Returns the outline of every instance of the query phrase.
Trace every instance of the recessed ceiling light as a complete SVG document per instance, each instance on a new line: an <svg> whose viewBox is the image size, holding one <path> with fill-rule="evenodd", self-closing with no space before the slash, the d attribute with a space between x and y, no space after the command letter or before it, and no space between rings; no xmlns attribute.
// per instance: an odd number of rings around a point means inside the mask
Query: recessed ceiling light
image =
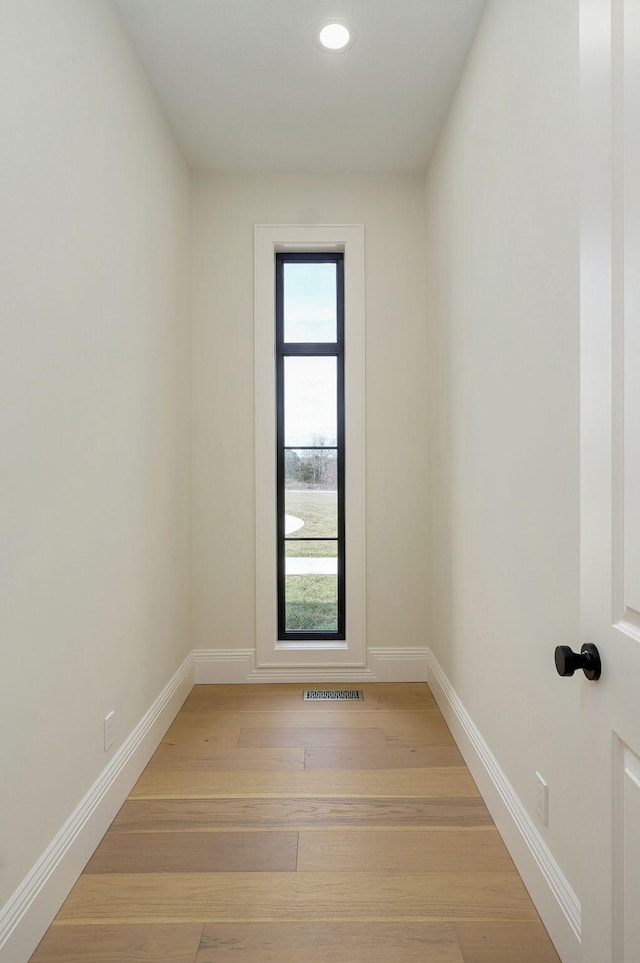
<svg viewBox="0 0 640 963"><path fill-rule="evenodd" d="M337 52L346 50L354 43L355 35L353 31L342 21L335 20L326 22L321 26L317 35L319 46L324 50L332 52Z"/></svg>

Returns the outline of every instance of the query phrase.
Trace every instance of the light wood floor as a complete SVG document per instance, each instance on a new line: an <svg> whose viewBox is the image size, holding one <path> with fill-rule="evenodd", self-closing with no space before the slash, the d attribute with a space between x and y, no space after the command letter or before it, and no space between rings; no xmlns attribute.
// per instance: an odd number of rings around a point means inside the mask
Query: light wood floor
<svg viewBox="0 0 640 963"><path fill-rule="evenodd" d="M558 963L558 958L426 684L364 684L365 703L301 703L303 685L196 686L34 954L32 963L325 963Z"/></svg>

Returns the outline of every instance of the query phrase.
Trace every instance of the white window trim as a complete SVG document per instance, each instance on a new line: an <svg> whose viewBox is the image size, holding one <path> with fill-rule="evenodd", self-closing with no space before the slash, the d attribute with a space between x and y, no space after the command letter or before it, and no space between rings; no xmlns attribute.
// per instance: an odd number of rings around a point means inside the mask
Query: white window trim
<svg viewBox="0 0 640 963"><path fill-rule="evenodd" d="M364 225L254 225L255 410L256 498L256 665L260 668L302 667L307 668L364 667L366 662L365 519L365 330L364 307ZM277 636L276 435L275 328L275 253L285 251L344 251L345 297L345 323L346 579L346 640L342 642L278 642Z"/></svg>

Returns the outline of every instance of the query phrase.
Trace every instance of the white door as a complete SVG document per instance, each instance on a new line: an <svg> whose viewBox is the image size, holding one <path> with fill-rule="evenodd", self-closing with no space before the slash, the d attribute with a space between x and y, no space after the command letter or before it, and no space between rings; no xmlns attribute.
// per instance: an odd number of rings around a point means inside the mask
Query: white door
<svg viewBox="0 0 640 963"><path fill-rule="evenodd" d="M596 642L602 659L602 678L596 682L586 681L581 672L584 793L582 810L577 821L583 846L585 871L581 886L583 963L638 963L640 959L640 0L581 0L581 115L582 119L581 336L583 641Z"/></svg>

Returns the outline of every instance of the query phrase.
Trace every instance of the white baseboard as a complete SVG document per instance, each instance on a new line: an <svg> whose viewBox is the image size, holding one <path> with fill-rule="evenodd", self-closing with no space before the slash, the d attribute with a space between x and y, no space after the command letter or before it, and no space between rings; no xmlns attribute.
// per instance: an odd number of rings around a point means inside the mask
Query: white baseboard
<svg viewBox="0 0 640 963"><path fill-rule="evenodd" d="M249 681L249 677L255 668L255 649L197 649L193 651L194 667L194 684L239 684Z"/></svg>
<svg viewBox="0 0 640 963"><path fill-rule="evenodd" d="M31 956L74 883L161 740L192 687L193 681L193 653L190 653L138 724L122 745L18 888L0 912L0 963L25 963Z"/></svg>
<svg viewBox="0 0 640 963"><path fill-rule="evenodd" d="M580 941L581 925L581 907L579 901L523 804L432 652L428 650L427 660L429 685L488 807L492 817L507 847L563 962L568 963L579 963L582 957Z"/></svg>
<svg viewBox="0 0 640 963"><path fill-rule="evenodd" d="M376 676L376 680L382 682L427 682L427 657L429 650L423 647L387 647L385 648L368 648L367 652L368 664Z"/></svg>
<svg viewBox="0 0 640 963"><path fill-rule="evenodd" d="M298 683L343 682L347 683L366 682L427 682L427 647L386 647L382 648L368 648L367 653L367 667L319 668L310 669L278 667L260 668L255 665L255 649L208 649L194 650L195 684L208 684L275 683L287 682Z"/></svg>

